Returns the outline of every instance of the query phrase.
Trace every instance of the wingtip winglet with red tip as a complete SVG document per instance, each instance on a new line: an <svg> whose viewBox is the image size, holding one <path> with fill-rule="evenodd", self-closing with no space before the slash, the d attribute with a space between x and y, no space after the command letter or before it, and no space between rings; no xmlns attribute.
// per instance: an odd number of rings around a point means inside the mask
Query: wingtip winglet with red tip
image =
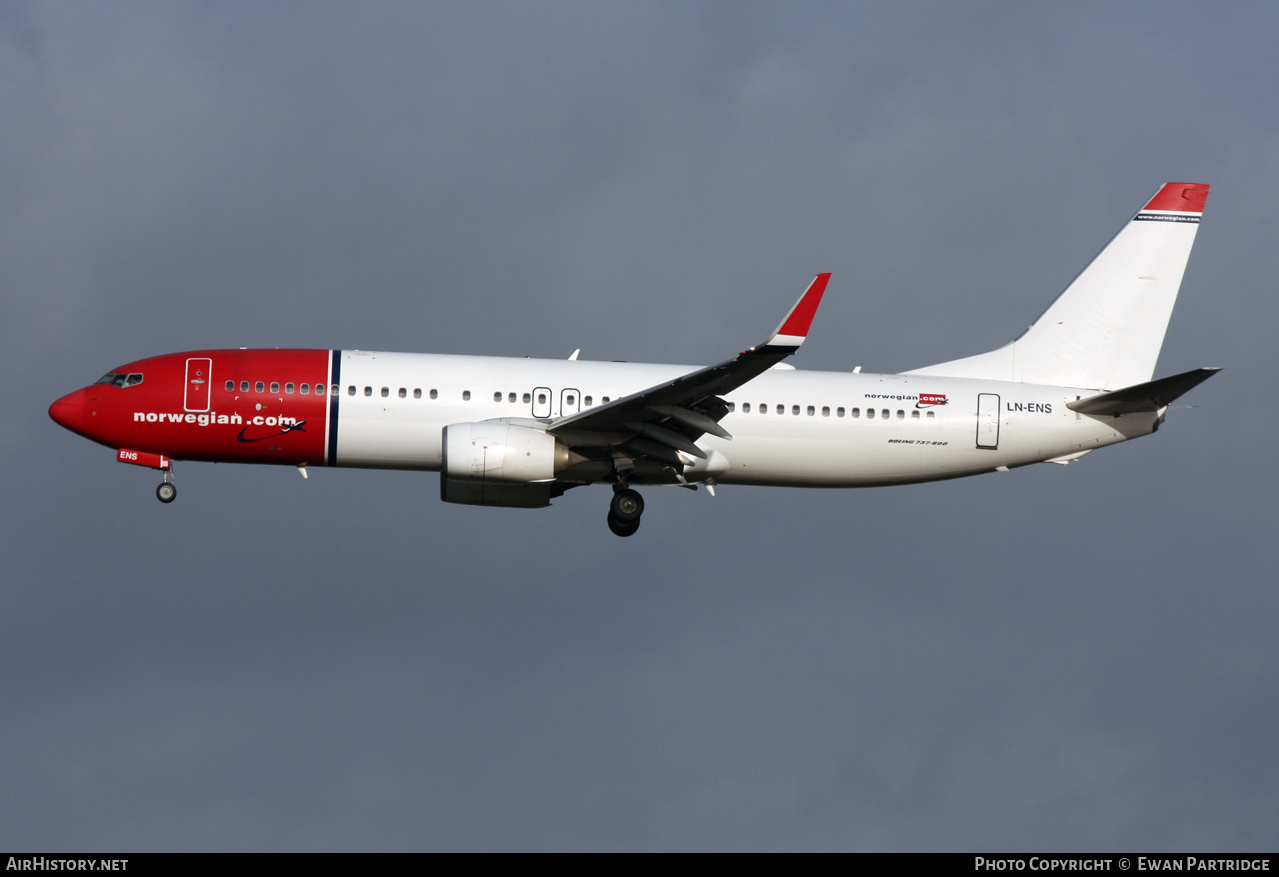
<svg viewBox="0 0 1279 877"><path fill-rule="evenodd" d="M769 348L789 347L792 351L802 345L814 319L831 275L828 271L817 275L805 292L783 319L773 334L762 347Z"/></svg>

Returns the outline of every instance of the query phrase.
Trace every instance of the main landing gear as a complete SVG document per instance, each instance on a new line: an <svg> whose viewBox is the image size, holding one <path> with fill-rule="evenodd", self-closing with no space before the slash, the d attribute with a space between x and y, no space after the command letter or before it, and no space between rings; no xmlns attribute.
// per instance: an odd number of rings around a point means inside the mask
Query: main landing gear
<svg viewBox="0 0 1279 877"><path fill-rule="evenodd" d="M638 530L644 507L644 500L638 492L622 485L615 485L607 521L610 530L619 537L626 537L632 535Z"/></svg>
<svg viewBox="0 0 1279 877"><path fill-rule="evenodd" d="M163 474L163 480L156 490L157 499L161 502L166 504L172 502L176 496L176 487L173 481L171 470L165 470Z"/></svg>

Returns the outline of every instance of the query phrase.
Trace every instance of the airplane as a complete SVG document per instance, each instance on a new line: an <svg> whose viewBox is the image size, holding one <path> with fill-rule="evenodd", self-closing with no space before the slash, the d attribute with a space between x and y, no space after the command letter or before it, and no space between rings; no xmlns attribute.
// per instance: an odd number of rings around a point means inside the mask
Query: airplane
<svg viewBox="0 0 1279 877"><path fill-rule="evenodd" d="M645 504L635 486L676 486L759 485L836 488L910 484L1002 471L1040 462L1068 464L1099 448L1156 432L1172 402L1219 370L1207 367L1153 380L1154 369L1208 194L1207 184L1166 183L1020 337L994 351L895 374L800 371L785 361L803 345L831 275L820 273L765 341L711 367L578 360L578 351L565 360L301 349L206 350L163 355L130 362L54 402L48 411L55 423L115 450L117 460L162 471L158 500L174 501L174 460L295 465L305 478L309 466L438 471L443 502L540 509L572 487L606 483L614 488L606 522L614 534L625 537L637 532Z"/></svg>

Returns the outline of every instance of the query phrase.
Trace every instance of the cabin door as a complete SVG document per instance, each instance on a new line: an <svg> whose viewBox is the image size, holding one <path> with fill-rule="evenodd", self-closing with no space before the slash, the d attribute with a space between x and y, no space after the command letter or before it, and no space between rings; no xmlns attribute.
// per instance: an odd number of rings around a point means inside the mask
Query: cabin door
<svg viewBox="0 0 1279 877"><path fill-rule="evenodd" d="M186 412L207 412L210 408L211 366L212 360L208 358L189 358L186 362L186 372L184 406Z"/></svg>

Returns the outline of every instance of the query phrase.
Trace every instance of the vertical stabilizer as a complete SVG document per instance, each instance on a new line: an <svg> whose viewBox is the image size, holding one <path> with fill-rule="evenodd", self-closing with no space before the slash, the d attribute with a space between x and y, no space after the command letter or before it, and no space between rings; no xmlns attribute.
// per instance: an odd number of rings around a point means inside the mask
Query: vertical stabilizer
<svg viewBox="0 0 1279 877"><path fill-rule="evenodd" d="M1210 187L1192 183L1166 183L1019 339L998 350L905 373L977 378L1114 390L1151 380Z"/></svg>

